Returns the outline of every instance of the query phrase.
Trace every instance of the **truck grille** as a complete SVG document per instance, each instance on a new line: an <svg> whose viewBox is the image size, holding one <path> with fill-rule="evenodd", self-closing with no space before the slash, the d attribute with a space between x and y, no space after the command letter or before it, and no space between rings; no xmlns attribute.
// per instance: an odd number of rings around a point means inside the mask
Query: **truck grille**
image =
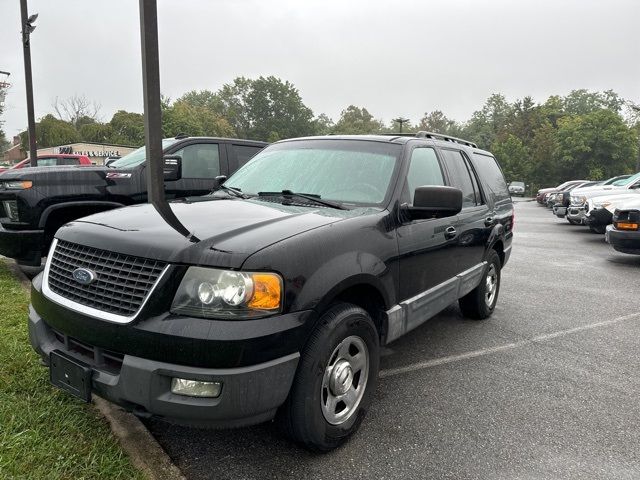
<svg viewBox="0 0 640 480"><path fill-rule="evenodd" d="M52 255L47 281L50 289L56 294L80 304L102 311L127 317L135 314L142 304L167 264L164 262L111 252L59 240ZM79 268L86 268L96 273L96 280L85 286L74 279L73 272Z"/></svg>

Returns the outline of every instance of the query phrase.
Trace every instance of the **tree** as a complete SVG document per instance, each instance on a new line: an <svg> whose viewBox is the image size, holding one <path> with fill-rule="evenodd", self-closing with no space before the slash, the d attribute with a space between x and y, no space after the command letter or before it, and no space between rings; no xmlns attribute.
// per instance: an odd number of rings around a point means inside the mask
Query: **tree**
<svg viewBox="0 0 640 480"><path fill-rule="evenodd" d="M331 118L326 115L327 114L322 113L316 117L313 121L314 125L314 133L317 135L326 135L330 134L334 130L335 124Z"/></svg>
<svg viewBox="0 0 640 480"><path fill-rule="evenodd" d="M425 112L424 116L421 118L416 129L420 130L444 134L454 136L459 136L461 128L454 120L450 119L440 110L436 110L431 112Z"/></svg>
<svg viewBox="0 0 640 480"><path fill-rule="evenodd" d="M556 131L553 125L549 121L545 121L542 125L535 130L531 150L531 167L530 172L531 186L533 191L544 186L554 186L560 184L559 164L556 160L557 143L556 136Z"/></svg>
<svg viewBox="0 0 640 480"><path fill-rule="evenodd" d="M101 105L94 101L87 99L85 95L74 95L66 99L61 100L57 97L52 105L59 119L64 120L79 128L82 125L78 123L82 119L86 123L87 119L98 122Z"/></svg>
<svg viewBox="0 0 640 480"><path fill-rule="evenodd" d="M351 105L342 111L339 119L334 128L334 133L341 134L371 134L380 133L384 130L384 126L381 120L376 120L364 107L361 108Z"/></svg>
<svg viewBox="0 0 640 480"><path fill-rule="evenodd" d="M118 110L113 116L109 124L112 129L112 135L110 138L110 142L117 144L137 146L143 145L145 140L144 131L144 118L142 114L131 112L127 112L123 110Z"/></svg>
<svg viewBox="0 0 640 480"><path fill-rule="evenodd" d="M491 150L502 167L507 182L516 181L530 181L531 168L530 155L529 151L520 138L512 134L508 134L504 140L499 140L494 143Z"/></svg>
<svg viewBox="0 0 640 480"><path fill-rule="evenodd" d="M504 95L493 93L486 101L482 109L473 113L471 120L467 123L463 129L463 134L464 138L474 141L481 148L488 149L496 140L499 135L509 129L513 115L513 106L509 104Z"/></svg>
<svg viewBox="0 0 640 480"><path fill-rule="evenodd" d="M52 114L48 114L36 123L36 140L37 148L43 148L79 142L80 137L76 129L71 123L55 118ZM28 151L28 140L27 131L21 133L21 142L23 150Z"/></svg>
<svg viewBox="0 0 640 480"><path fill-rule="evenodd" d="M601 109L585 115L563 117L559 122L557 134L557 156L560 163L560 173L565 178L585 178L597 180L606 178L623 173L631 173L635 165L635 160L638 146L636 133L624 123L623 119L616 112L606 109Z"/></svg>
<svg viewBox="0 0 640 480"><path fill-rule="evenodd" d="M163 110L162 125L163 123L163 134L167 137L173 137L179 134L186 134L192 136L208 136L235 137L235 132L227 120L217 115L211 110L204 106L195 106L184 101L180 100Z"/></svg>
<svg viewBox="0 0 640 480"><path fill-rule="evenodd" d="M619 95L611 90L603 92L591 92L585 89L578 89L570 92L564 99L564 112L569 115L585 115L603 109L607 109L617 113L621 111L624 101Z"/></svg>

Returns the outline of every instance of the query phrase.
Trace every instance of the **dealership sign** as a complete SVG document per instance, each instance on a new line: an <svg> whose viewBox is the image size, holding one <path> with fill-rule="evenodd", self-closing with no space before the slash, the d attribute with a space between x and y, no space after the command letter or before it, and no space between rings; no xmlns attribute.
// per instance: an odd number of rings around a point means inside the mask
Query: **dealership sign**
<svg viewBox="0 0 640 480"><path fill-rule="evenodd" d="M88 157L119 157L120 155L119 150L83 150L85 151L74 150L72 146L61 146L54 149L54 153L61 154L71 154L84 155Z"/></svg>

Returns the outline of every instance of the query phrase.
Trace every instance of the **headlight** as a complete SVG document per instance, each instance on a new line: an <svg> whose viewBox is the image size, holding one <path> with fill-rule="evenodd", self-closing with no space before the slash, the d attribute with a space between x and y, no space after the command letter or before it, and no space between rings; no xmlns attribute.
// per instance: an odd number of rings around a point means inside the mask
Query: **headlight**
<svg viewBox="0 0 640 480"><path fill-rule="evenodd" d="M3 203L6 214L9 219L13 222L19 221L18 205L16 200L4 200Z"/></svg>
<svg viewBox="0 0 640 480"><path fill-rule="evenodd" d="M10 190L20 190L32 188L34 182L30 181L5 181L0 183L0 188Z"/></svg>
<svg viewBox="0 0 640 480"><path fill-rule="evenodd" d="M174 298L171 309L171 313L207 318L257 318L281 312L283 285L282 279L277 273L261 272L244 272L198 267L190 267L182 280Z"/></svg>

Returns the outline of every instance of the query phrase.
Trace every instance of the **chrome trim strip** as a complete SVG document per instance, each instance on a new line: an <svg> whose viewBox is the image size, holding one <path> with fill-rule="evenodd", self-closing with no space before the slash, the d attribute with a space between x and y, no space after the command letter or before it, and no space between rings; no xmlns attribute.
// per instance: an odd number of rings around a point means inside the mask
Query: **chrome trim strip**
<svg viewBox="0 0 640 480"><path fill-rule="evenodd" d="M412 330L437 314L451 304L474 289L480 284L487 262L484 261L431 288L401 302L385 312L387 319L387 330L384 344L388 344Z"/></svg>
<svg viewBox="0 0 640 480"><path fill-rule="evenodd" d="M135 319L146 304L148 300L171 266L170 263L165 267L158 277L156 281L142 302L138 310L131 316L124 316L111 313L83 305L58 295L49 288L48 278L51 261L59 239L54 238L50 250L45 266L42 284L42 291L45 297L58 304L69 309L98 319L121 324L126 324L131 322Z"/></svg>

